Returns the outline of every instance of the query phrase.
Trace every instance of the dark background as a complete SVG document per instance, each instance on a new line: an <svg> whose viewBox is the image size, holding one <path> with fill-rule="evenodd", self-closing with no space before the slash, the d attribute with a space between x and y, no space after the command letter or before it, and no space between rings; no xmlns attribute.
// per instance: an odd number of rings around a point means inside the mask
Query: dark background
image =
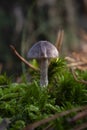
<svg viewBox="0 0 87 130"><path fill-rule="evenodd" d="M1 74L6 72L9 75L20 75L22 72L23 67L21 62L20 61L14 54L8 45L12 44L16 47L17 51L24 57L27 59L26 55L30 47L36 42L40 40L48 40L54 44L56 40L58 31L62 28L64 31L64 37L63 44L61 52L61 55L68 55L73 51L86 51L87 47L86 40L87 42L87 1L85 0L34 0L11 0L13 1L7 0L1 0L0 3L0 72Z"/></svg>

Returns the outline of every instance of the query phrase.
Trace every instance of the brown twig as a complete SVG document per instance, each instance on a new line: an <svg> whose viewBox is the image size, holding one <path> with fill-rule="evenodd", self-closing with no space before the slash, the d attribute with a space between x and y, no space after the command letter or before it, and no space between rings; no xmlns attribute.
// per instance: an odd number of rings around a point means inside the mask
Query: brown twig
<svg viewBox="0 0 87 130"><path fill-rule="evenodd" d="M38 71L40 70L32 65L19 54L13 45L10 45L10 47L13 51L16 56L29 67L36 71Z"/></svg>
<svg viewBox="0 0 87 130"><path fill-rule="evenodd" d="M53 128L53 124L49 124L48 126L43 129L44 130L52 130Z"/></svg>
<svg viewBox="0 0 87 130"><path fill-rule="evenodd" d="M80 125L75 127L73 130L85 130L83 129L87 128L87 122L85 123L84 123Z"/></svg>
<svg viewBox="0 0 87 130"><path fill-rule="evenodd" d="M83 80L78 80L77 76L74 70L71 68L71 71L75 80L80 83L87 84L87 81Z"/></svg>
<svg viewBox="0 0 87 130"><path fill-rule="evenodd" d="M64 34L64 30L59 30L57 37L57 39L55 45L58 51L60 52L61 47L63 40Z"/></svg>
<svg viewBox="0 0 87 130"><path fill-rule="evenodd" d="M87 106L82 106L82 107L71 109L73 110L68 110L61 113L56 114L52 116L45 119L43 119L32 124L26 126L23 130L33 130L38 127L44 124L56 119L63 116L70 114L72 112L76 112L82 110L87 109Z"/></svg>
<svg viewBox="0 0 87 130"><path fill-rule="evenodd" d="M81 119L85 117L87 117L87 110L83 110L85 111L80 112L76 115L70 119L69 118L69 122L76 122L76 121Z"/></svg>

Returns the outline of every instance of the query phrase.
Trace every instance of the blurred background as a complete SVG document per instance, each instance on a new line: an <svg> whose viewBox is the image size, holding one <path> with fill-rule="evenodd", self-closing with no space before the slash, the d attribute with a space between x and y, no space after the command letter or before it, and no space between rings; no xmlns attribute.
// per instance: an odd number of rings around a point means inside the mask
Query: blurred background
<svg viewBox="0 0 87 130"><path fill-rule="evenodd" d="M55 44L57 38L57 34L60 29L64 29L64 35L62 48L60 53L64 56L69 55L74 51L79 52L85 52L86 54L87 46L87 0L11 0L13 1L7 0L1 0L0 3L0 74L5 73L5 72L9 75L20 75L22 71L22 67L23 67L21 62L14 54L8 45L13 44L16 48L16 49L23 57L27 59L27 53L30 47L36 42L40 40L48 40L54 44Z"/></svg>

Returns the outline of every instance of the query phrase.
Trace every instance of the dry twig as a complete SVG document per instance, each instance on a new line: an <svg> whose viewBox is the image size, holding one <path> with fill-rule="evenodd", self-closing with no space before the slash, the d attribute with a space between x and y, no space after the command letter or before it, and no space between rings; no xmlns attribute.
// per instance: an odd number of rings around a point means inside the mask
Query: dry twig
<svg viewBox="0 0 87 130"><path fill-rule="evenodd" d="M49 124L46 128L42 129L45 130L53 130L53 124Z"/></svg>
<svg viewBox="0 0 87 130"><path fill-rule="evenodd" d="M80 125L75 127L73 130L85 130L83 129L87 128L87 122L85 123L84 123Z"/></svg>
<svg viewBox="0 0 87 130"><path fill-rule="evenodd" d="M72 112L76 112L82 110L87 109L87 106L82 106L82 107L71 109L73 110L68 110L61 113L56 114L52 116L45 119L43 119L32 124L26 126L23 130L33 130L38 127L51 121L63 116L70 114Z"/></svg>
<svg viewBox="0 0 87 130"><path fill-rule="evenodd" d="M13 51L16 56L29 67L36 71L38 71L40 70L32 65L21 56L17 51L13 45L10 45L10 47Z"/></svg>
<svg viewBox="0 0 87 130"><path fill-rule="evenodd" d="M76 122L76 121L81 119L87 116L87 110L83 110L85 111L80 112L72 118L68 120L70 121L68 122Z"/></svg>

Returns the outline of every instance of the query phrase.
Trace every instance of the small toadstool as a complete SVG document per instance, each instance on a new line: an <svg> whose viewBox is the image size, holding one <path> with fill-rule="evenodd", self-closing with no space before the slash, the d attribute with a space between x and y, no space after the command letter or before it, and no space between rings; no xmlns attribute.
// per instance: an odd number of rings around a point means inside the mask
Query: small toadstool
<svg viewBox="0 0 87 130"><path fill-rule="evenodd" d="M40 41L38 42L32 46L33 47L29 50L28 54L28 58L31 59L35 59L39 61L40 69L40 86L47 86L48 84L48 60L53 58L57 58L59 56L59 52L58 52L56 47L54 45L47 41Z"/></svg>

